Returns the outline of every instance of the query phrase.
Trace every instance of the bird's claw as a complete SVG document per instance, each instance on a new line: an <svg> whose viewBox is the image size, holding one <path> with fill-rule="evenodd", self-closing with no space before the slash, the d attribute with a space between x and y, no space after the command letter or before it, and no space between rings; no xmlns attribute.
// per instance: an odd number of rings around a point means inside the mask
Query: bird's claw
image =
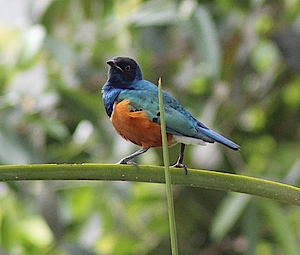
<svg viewBox="0 0 300 255"><path fill-rule="evenodd" d="M138 164L133 161L128 161L123 159L118 162L116 163L118 164L122 164L133 165L137 167L138 169Z"/></svg>
<svg viewBox="0 0 300 255"><path fill-rule="evenodd" d="M181 168L182 168L186 171L185 172L187 176L188 170L185 164L178 162L177 162L173 165L172 166L172 167Z"/></svg>

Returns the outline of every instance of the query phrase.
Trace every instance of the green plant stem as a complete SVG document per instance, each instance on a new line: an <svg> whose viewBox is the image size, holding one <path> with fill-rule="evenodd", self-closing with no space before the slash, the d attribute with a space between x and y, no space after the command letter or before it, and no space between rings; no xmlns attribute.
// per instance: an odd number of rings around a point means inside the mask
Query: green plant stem
<svg viewBox="0 0 300 255"><path fill-rule="evenodd" d="M172 189L170 169L168 145L167 141L166 126L164 115L163 94L162 92L161 77L158 82L158 92L159 102L160 120L162 140L163 150L163 157L165 173L166 191L167 200L168 208L169 222L171 242L171 246L172 254L174 255L178 255L178 247L177 240L176 225L174 207L173 194Z"/></svg>
<svg viewBox="0 0 300 255"><path fill-rule="evenodd" d="M91 180L114 181L129 181L138 182L165 183L164 168L159 166L150 166L142 165L138 166L130 165L106 164L29 164L25 165L0 165L0 181L44 180ZM183 169L173 168L170 170L172 178L172 184L182 185L192 187L199 187L209 189L214 189L226 191L231 191L249 194L273 199L290 204L300 205L300 189L296 187L280 183L242 175L219 172L208 170L198 170L189 168L187 176Z"/></svg>

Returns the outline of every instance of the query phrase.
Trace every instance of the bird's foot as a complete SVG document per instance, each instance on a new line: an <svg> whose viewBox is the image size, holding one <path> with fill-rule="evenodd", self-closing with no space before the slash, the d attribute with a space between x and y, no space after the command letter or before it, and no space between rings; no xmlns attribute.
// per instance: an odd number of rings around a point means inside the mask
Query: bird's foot
<svg viewBox="0 0 300 255"><path fill-rule="evenodd" d="M188 172L187 166L186 168L186 165L180 162L176 162L175 164L170 167L182 168L185 170L186 176Z"/></svg>
<svg viewBox="0 0 300 255"><path fill-rule="evenodd" d="M118 163L119 164L126 164L133 165L137 167L138 167L138 164L134 163L136 162L130 161L134 158L148 151L149 148L141 148L141 149L137 151L132 154L121 159Z"/></svg>
<svg viewBox="0 0 300 255"><path fill-rule="evenodd" d="M138 164L133 161L129 161L125 159L121 159L118 163L117 161L117 164L122 164L133 165L137 167L138 169Z"/></svg>

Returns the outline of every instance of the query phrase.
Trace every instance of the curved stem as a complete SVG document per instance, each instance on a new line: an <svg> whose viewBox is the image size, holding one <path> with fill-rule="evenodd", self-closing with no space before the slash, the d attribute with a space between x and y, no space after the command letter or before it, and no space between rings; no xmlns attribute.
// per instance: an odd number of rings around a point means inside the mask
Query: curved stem
<svg viewBox="0 0 300 255"><path fill-rule="evenodd" d="M125 181L144 182L165 183L164 168L157 166L142 166L111 164L31 164L26 165L0 165L0 180L5 181L38 180L91 180L114 181ZM267 180L235 174L224 173L220 172L205 170L197 170L189 169L187 176L182 169L173 168L170 170L173 184L183 185L193 187L200 187L210 189L214 189L226 191L232 191L254 195L277 200L291 204L300 205L300 189L296 187L280 183Z"/></svg>

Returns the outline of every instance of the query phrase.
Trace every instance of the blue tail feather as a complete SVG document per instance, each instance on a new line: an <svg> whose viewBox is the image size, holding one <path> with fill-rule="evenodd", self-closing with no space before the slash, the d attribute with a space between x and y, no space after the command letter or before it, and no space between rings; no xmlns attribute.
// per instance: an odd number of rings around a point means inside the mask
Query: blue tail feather
<svg viewBox="0 0 300 255"><path fill-rule="evenodd" d="M219 134L214 131L207 128L199 127L199 130L207 136L212 139L234 150L239 150L240 148L241 147L228 139Z"/></svg>

